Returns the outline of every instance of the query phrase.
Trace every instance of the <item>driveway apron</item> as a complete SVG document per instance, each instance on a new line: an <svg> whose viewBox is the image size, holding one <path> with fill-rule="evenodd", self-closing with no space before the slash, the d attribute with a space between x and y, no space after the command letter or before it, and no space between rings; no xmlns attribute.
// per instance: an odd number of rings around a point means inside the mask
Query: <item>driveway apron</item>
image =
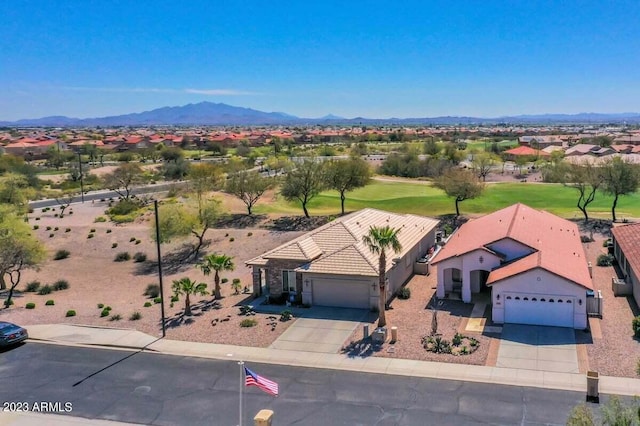
<svg viewBox="0 0 640 426"><path fill-rule="evenodd" d="M496 367L502 367L556 372L579 373L578 361L574 330L569 328L508 324L503 327Z"/></svg>

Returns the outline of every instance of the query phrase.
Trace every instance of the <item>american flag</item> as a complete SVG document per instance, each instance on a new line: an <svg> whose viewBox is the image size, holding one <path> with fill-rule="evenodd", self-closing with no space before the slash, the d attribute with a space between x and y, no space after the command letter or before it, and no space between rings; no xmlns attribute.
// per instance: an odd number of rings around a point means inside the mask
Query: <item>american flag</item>
<svg viewBox="0 0 640 426"><path fill-rule="evenodd" d="M278 397L278 384L255 373L248 368L244 367L245 373L245 386L256 386L265 392Z"/></svg>

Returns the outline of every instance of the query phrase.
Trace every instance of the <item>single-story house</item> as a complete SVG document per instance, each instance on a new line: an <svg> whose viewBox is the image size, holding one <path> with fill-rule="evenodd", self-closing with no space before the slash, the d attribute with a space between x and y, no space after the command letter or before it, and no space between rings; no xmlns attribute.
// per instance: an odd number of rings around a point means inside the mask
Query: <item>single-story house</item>
<svg viewBox="0 0 640 426"><path fill-rule="evenodd" d="M518 146L518 147L507 150L502 153L506 159L513 160L518 157L537 158L546 158L550 157L550 154L542 150L532 148L528 146Z"/></svg>
<svg viewBox="0 0 640 426"><path fill-rule="evenodd" d="M437 267L437 297L444 298L451 293L459 293L465 303L472 302L472 293L491 292L492 320L498 323L514 323L570 327L583 330L587 326L586 303L587 291L594 290L577 225L571 222L544 211L539 211L522 204L518 203L477 219L468 221L452 234L445 245L434 257L431 264Z"/></svg>
<svg viewBox="0 0 640 426"><path fill-rule="evenodd" d="M634 298L638 306L640 306L640 223L612 227L612 237L614 249L614 255L627 283L631 284Z"/></svg>
<svg viewBox="0 0 640 426"><path fill-rule="evenodd" d="M378 280L379 256L372 253L362 240L372 226L389 226L400 230L397 237L403 249L398 253L388 251L386 268L387 278L387 301L413 274L416 261L425 256L435 243L435 231L439 221L434 219L410 214L399 214L367 208L337 219L295 239L246 262L253 270L253 294L257 296L265 294L275 298L282 297L309 305L373 309L377 309L380 295Z"/></svg>

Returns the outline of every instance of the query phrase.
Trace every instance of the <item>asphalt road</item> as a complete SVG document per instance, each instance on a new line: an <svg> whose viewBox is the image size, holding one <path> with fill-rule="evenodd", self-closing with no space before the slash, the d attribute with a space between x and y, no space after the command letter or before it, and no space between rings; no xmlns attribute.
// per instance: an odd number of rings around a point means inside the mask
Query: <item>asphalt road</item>
<svg viewBox="0 0 640 426"><path fill-rule="evenodd" d="M159 425L236 425L238 421L240 370L236 362L121 351L29 343L0 353L0 402L48 402L71 403L71 411L58 413L80 417ZM248 364L255 372L278 382L281 396L275 398L254 387L244 389L245 425L251 425L253 416L262 408L273 409L275 425L378 425L563 424L572 407L584 400L582 393L453 381L259 364Z"/></svg>

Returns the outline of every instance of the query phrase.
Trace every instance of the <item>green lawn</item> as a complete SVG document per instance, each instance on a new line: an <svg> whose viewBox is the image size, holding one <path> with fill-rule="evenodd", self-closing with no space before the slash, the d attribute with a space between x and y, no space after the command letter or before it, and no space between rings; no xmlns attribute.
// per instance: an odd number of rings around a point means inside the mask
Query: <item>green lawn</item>
<svg viewBox="0 0 640 426"><path fill-rule="evenodd" d="M368 207L402 213L411 213L429 216L455 213L454 200L445 196L443 191L424 184L415 183L374 181L372 184L347 194L346 211L352 211ZM557 184L511 183L488 184L481 197L460 203L461 214L489 213L517 202L521 202L537 209L543 209L566 218L582 217L581 212L575 207L577 199L577 190ZM338 214L340 210L339 194L334 191L325 191L311 201L308 208L312 215ZM289 203L278 197L278 200L261 200L255 208L256 213L302 214L300 203ZM640 217L640 192L633 195L621 197L618 203L617 213L618 219L633 217ZM595 200L587 209L591 217L610 218L611 197L598 193Z"/></svg>

